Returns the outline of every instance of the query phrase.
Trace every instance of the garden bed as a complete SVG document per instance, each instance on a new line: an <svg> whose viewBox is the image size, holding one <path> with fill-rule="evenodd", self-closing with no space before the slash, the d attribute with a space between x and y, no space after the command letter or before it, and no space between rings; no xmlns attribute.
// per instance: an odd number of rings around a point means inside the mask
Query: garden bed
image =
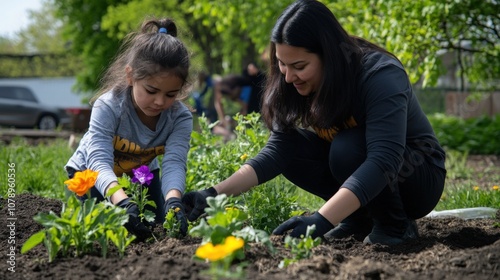
<svg viewBox="0 0 500 280"><path fill-rule="evenodd" d="M313 249L313 257L281 269L278 266L283 257L289 254L278 236L271 238L278 252L273 255L261 245L253 245L245 253L247 264L246 275L248 279L425 279L498 279L500 275L500 228L494 226L500 220L486 219L460 220L456 218L434 219L424 218L417 221L420 230L421 238L403 245L391 247L365 245L353 238L320 245ZM52 211L59 213L61 206L60 201L43 198L28 194L18 195L16 201L16 265L14 274L7 270L8 266L4 260L1 264L0 279L208 279L200 274L209 266L193 259L194 252L200 243L199 239L189 237L182 239L165 238L157 242L149 243L134 243L127 250L126 256L120 260L117 252L111 251L109 257L104 259L97 255L78 258L59 258L49 264L44 246L39 246L24 254L19 254L20 247L27 238L43 228L31 219L36 213ZM7 241L10 229L3 225L0 230L2 238L1 249L4 259L9 249ZM4 207L1 220L6 222L6 212Z"/></svg>
<svg viewBox="0 0 500 280"><path fill-rule="evenodd" d="M289 249L285 248L281 237L273 236L272 241L277 253L271 254L262 244L250 244L250 248L245 251L246 279L436 279L500 279L500 219L478 219L464 220L456 218L448 218L436 219L424 218L417 221L421 237L417 240L393 247L374 245L364 245L361 241L351 238L331 243L324 243L313 249L312 258L302 260L285 268L279 268L279 263L286 257L291 257ZM142 243L134 243L127 248L125 257L121 260L117 251L111 248L106 260L97 254L78 257L59 257L49 264L46 250L41 244L25 254L20 254L21 245L33 234L43 228L32 219L38 213L52 210L59 215L62 202L25 193L15 195L15 229L8 227L6 199L0 199L0 219L5 223L0 228L2 260L0 264L0 279L211 279L202 273L209 265L193 259L196 248L200 245L201 239L188 237L182 239L160 238L158 242ZM487 167L497 167L499 156L478 157L470 157L473 170L482 170L481 175L487 186L495 182L486 178L488 174L496 176ZM8 256L12 245L7 242L14 232L15 243L15 273L7 269L12 266L5 261L13 258Z"/></svg>

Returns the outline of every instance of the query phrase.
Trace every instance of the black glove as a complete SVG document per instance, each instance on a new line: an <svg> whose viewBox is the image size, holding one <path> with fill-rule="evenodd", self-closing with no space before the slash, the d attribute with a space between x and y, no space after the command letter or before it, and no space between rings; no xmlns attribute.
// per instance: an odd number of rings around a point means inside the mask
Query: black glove
<svg viewBox="0 0 500 280"><path fill-rule="evenodd" d="M300 234L305 236L307 230L307 226L315 224L316 228L311 236L312 238L321 237L330 230L334 227L329 221L318 212L316 212L310 216L296 216L291 218L283 223L274 230L272 234L278 235L282 235L288 230L292 229L292 231L289 235L296 238L300 238Z"/></svg>
<svg viewBox="0 0 500 280"><path fill-rule="evenodd" d="M199 218L205 211L204 209L208 207L206 200L209 197L214 197L218 195L216 190L212 187L204 190L191 192L187 193L182 197L182 201L185 207L186 212L188 216L189 221L193 221Z"/></svg>
<svg viewBox="0 0 500 280"><path fill-rule="evenodd" d="M174 197L172 197L166 200L164 210L165 208L165 216L170 209L174 209L175 217L180 224L180 233L183 237L187 234L188 224L186 215L184 207L180 198Z"/></svg>
<svg viewBox="0 0 500 280"><path fill-rule="evenodd" d="M126 212L129 216L129 220L124 226L128 231L136 236L138 241L142 241L152 236L151 230L142 223L139 216L139 210L136 204L130 201L130 198L125 198L115 205L126 209Z"/></svg>

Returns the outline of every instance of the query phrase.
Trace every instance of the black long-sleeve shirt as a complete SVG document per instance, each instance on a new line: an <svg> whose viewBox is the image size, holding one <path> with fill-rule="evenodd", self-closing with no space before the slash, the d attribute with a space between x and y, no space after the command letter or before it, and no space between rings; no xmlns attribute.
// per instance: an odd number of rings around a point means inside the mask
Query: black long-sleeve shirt
<svg viewBox="0 0 500 280"><path fill-rule="evenodd" d="M386 54L379 52L375 52L364 55L362 62L362 70L359 76L358 90L354 103L353 118L349 126L358 126L365 129L367 158L348 179L341 186L351 190L358 198L363 206L376 196L385 186L395 179L403 164L403 154L406 149L410 150L415 162L424 159L445 170L445 152L441 147L427 118L423 112L413 91L405 70L398 60ZM293 152L293 133L288 133L273 132L266 146L257 156L247 162L256 172L260 184L272 179L281 173ZM324 136L321 132L319 136Z"/></svg>

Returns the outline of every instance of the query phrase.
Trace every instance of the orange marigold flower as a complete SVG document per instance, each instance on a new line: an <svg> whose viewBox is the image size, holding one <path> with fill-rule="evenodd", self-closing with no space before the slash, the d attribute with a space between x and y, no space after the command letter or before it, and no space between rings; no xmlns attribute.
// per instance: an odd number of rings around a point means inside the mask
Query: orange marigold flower
<svg viewBox="0 0 500 280"><path fill-rule="evenodd" d="M498 185L495 185L491 188L494 190L499 190L500 189Z"/></svg>
<svg viewBox="0 0 500 280"><path fill-rule="evenodd" d="M475 191L479 190L479 186L474 186L473 189Z"/></svg>
<svg viewBox="0 0 500 280"><path fill-rule="evenodd" d="M79 196L83 196L87 193L89 189L93 187L97 178L98 172L88 169L84 171L80 171L76 172L73 178L65 181L64 184L66 184L69 190L74 192L75 193Z"/></svg>

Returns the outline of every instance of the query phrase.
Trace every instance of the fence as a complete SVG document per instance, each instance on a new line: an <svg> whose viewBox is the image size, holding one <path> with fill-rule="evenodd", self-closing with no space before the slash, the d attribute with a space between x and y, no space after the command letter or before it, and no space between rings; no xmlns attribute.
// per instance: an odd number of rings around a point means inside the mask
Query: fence
<svg viewBox="0 0 500 280"><path fill-rule="evenodd" d="M484 116L489 116L491 117L500 114L500 92L481 92L475 93L463 92L459 92L447 89L431 88L433 89L416 89L415 93L423 110L426 114L443 113L464 118L470 118Z"/></svg>

